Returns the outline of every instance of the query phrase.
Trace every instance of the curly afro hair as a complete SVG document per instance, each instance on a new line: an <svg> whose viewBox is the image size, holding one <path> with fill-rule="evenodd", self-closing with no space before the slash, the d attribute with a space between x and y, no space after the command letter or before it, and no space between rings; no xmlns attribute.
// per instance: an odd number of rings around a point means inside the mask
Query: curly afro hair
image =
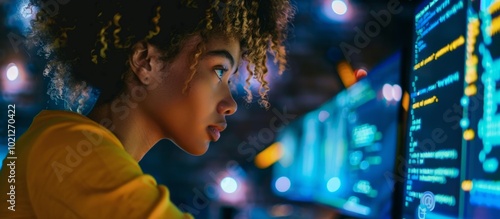
<svg viewBox="0 0 500 219"><path fill-rule="evenodd" d="M96 1L68 0L63 4L52 7L43 0L30 0L31 5L39 9L32 23L29 39L43 54L49 60L44 73L51 78L51 85L48 92L53 99L63 99L70 109L80 112L89 95L90 88L97 88L100 92L98 103L106 103L111 101L124 91L124 76L130 69L128 62L134 43L145 41L164 51L164 61L172 60L179 52L184 40L191 35L197 34L206 39L212 34L223 34L240 40L241 47L245 49L244 59L248 73L244 88L247 92L246 101L252 101L252 93L249 88L252 77L260 82L259 92L261 105L268 107L267 94L269 87L265 77L268 72L266 65L269 52L274 58L274 62L278 64L280 75L286 68L286 52L284 44L289 24L295 13L295 9L288 0L125 0ZM197 59L203 52L204 45L198 45L198 50L194 56L191 77L186 83L186 88L196 72Z"/></svg>

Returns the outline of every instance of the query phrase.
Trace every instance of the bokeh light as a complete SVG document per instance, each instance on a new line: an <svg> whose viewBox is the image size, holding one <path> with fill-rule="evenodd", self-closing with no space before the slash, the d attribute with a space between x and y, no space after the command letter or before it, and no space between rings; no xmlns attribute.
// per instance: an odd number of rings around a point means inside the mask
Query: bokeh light
<svg viewBox="0 0 500 219"><path fill-rule="evenodd" d="M393 85L388 84L384 84L382 91L383 97L388 101L399 101L402 99L403 93L402 88L398 85L397 84Z"/></svg>
<svg viewBox="0 0 500 219"><path fill-rule="evenodd" d="M397 85L393 85L392 88L393 99L396 101L400 101L402 97L402 89L399 85L395 84Z"/></svg>
<svg viewBox="0 0 500 219"><path fill-rule="evenodd" d="M275 183L276 190L280 192L285 192L289 190L291 186L291 183L288 177L283 177L285 176L278 178Z"/></svg>
<svg viewBox="0 0 500 219"><path fill-rule="evenodd" d="M327 183L327 188L329 192L334 192L338 191L338 190L341 186L341 182L339 178L337 177L332 177Z"/></svg>
<svg viewBox="0 0 500 219"><path fill-rule="evenodd" d="M19 74L19 70L18 67L14 63L10 63L7 67L6 75L8 80L13 81L14 81L18 78Z"/></svg>
<svg viewBox="0 0 500 219"><path fill-rule="evenodd" d="M318 118L320 122L324 122L325 120L329 118L330 115L327 111L323 110L319 112Z"/></svg>
<svg viewBox="0 0 500 219"><path fill-rule="evenodd" d="M336 14L340 15L344 15L347 11L347 6L345 2L341 0L334 0L332 3L332 9Z"/></svg>
<svg viewBox="0 0 500 219"><path fill-rule="evenodd" d="M233 193L237 190L238 186L238 185L235 179L231 177L225 177L220 183L220 185L223 191L229 194Z"/></svg>
<svg viewBox="0 0 500 219"><path fill-rule="evenodd" d="M393 100L392 86L388 84L384 84L382 92L383 92L383 95L385 99L389 101Z"/></svg>

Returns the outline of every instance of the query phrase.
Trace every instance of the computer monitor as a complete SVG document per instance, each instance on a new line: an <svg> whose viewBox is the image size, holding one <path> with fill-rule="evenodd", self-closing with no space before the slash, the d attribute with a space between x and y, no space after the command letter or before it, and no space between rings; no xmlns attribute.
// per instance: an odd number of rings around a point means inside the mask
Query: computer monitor
<svg viewBox="0 0 500 219"><path fill-rule="evenodd" d="M403 92L400 83L401 67L401 55L397 53L371 70L368 76L334 97L334 98L319 109L319 113L328 116L322 123L324 124L324 137L320 147L322 158L316 162L321 162L318 170L321 174L318 179L315 195L316 201L339 210L342 214L361 218L391 218L393 183L392 178L398 141L398 120Z"/></svg>
<svg viewBox="0 0 500 219"><path fill-rule="evenodd" d="M296 119L281 130L277 138L282 151L282 157L273 167L273 174L272 187L275 194L291 200L321 203L339 210L344 214L362 218L390 218L391 214L393 183L393 172L395 160L397 143L398 115L401 104L402 92L400 84L400 70L401 54L397 53L373 69L367 77L357 83L328 101L320 107Z"/></svg>
<svg viewBox="0 0 500 219"><path fill-rule="evenodd" d="M409 78L410 86L410 102L405 147L405 162L400 175L404 182L404 195L403 218L498 218L500 212L500 173L498 169L500 154L500 126L500 116L498 106L500 102L500 35L500 1L458 0L427 0L421 2L415 12L413 64Z"/></svg>

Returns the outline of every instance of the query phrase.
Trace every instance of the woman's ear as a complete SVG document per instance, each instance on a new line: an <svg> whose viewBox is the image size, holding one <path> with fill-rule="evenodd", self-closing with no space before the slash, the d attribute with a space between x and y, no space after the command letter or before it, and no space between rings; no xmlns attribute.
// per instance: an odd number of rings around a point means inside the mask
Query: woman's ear
<svg viewBox="0 0 500 219"><path fill-rule="evenodd" d="M150 83L152 71L152 65L151 67L152 62L151 58L153 57L151 53L156 52L151 45L144 41L140 41L133 46L132 53L129 59L130 66L132 71L136 76L142 84L147 85Z"/></svg>

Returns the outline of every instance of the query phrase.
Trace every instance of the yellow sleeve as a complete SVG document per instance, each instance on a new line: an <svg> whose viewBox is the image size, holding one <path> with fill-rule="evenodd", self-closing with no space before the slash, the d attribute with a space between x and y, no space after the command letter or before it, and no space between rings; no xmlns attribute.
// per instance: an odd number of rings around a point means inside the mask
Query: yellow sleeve
<svg viewBox="0 0 500 219"><path fill-rule="evenodd" d="M155 180L152 176L144 174L138 164L123 148L116 138L107 131L91 125L66 127L62 126L46 130L33 147L29 157L27 172L28 186L33 207L36 214L39 218L152 218L187 219L194 218L189 214L183 213L170 201L169 190L163 185L158 186Z"/></svg>

